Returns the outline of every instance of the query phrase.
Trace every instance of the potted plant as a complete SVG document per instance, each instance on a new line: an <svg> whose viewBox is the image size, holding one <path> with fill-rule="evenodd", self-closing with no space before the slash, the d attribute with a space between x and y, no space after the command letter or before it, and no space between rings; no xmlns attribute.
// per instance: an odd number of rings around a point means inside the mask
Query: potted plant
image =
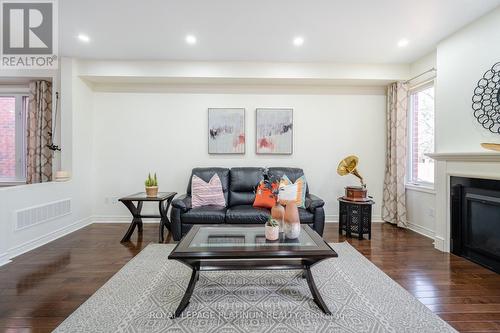
<svg viewBox="0 0 500 333"><path fill-rule="evenodd" d="M149 172L148 177L145 182L145 186L146 194L147 197L157 197L158 191L158 182L156 174L156 172L152 178L150 173Z"/></svg>
<svg viewBox="0 0 500 333"><path fill-rule="evenodd" d="M265 235L266 239L270 241L274 241L278 239L279 237L279 233L280 229L278 221L277 221L271 217L269 217L269 218L265 225Z"/></svg>

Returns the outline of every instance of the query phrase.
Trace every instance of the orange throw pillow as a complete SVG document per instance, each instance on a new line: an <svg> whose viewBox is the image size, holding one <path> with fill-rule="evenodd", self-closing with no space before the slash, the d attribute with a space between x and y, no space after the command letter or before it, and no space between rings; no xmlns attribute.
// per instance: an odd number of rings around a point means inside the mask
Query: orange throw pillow
<svg viewBox="0 0 500 333"><path fill-rule="evenodd" d="M276 203L276 199L274 195L272 194L272 190L266 187L265 186L263 182L260 182L257 188L256 193L255 199L253 205L253 207L258 207L267 208L271 209ZM277 184L272 184L273 191L274 190L276 190L278 186Z"/></svg>

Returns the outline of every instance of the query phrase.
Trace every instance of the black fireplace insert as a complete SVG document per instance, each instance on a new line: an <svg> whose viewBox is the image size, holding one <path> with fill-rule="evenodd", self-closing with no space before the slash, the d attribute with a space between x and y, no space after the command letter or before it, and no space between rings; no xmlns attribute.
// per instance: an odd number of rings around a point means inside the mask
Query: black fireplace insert
<svg viewBox="0 0 500 333"><path fill-rule="evenodd" d="M464 257L488 268L500 274L500 181L474 178L451 177L451 253Z"/></svg>

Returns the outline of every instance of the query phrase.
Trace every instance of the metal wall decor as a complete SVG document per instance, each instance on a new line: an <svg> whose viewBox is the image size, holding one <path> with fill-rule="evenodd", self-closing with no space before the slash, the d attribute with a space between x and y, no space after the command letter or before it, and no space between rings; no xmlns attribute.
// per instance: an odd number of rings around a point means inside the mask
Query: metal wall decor
<svg viewBox="0 0 500 333"><path fill-rule="evenodd" d="M474 91L474 95L472 99L473 102L472 107L474 111L474 115L478 122L486 129L494 133L500 134L500 62L497 62L491 69L487 71L479 81Z"/></svg>

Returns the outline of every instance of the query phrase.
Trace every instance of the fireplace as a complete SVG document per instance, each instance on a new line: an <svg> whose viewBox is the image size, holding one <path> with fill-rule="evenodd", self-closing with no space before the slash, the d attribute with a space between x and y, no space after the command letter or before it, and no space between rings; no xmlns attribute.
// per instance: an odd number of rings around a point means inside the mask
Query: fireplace
<svg viewBox="0 0 500 333"><path fill-rule="evenodd" d="M500 273L500 181L473 178L451 177L451 230L450 249L452 253L466 258L490 269L496 272Z"/></svg>

